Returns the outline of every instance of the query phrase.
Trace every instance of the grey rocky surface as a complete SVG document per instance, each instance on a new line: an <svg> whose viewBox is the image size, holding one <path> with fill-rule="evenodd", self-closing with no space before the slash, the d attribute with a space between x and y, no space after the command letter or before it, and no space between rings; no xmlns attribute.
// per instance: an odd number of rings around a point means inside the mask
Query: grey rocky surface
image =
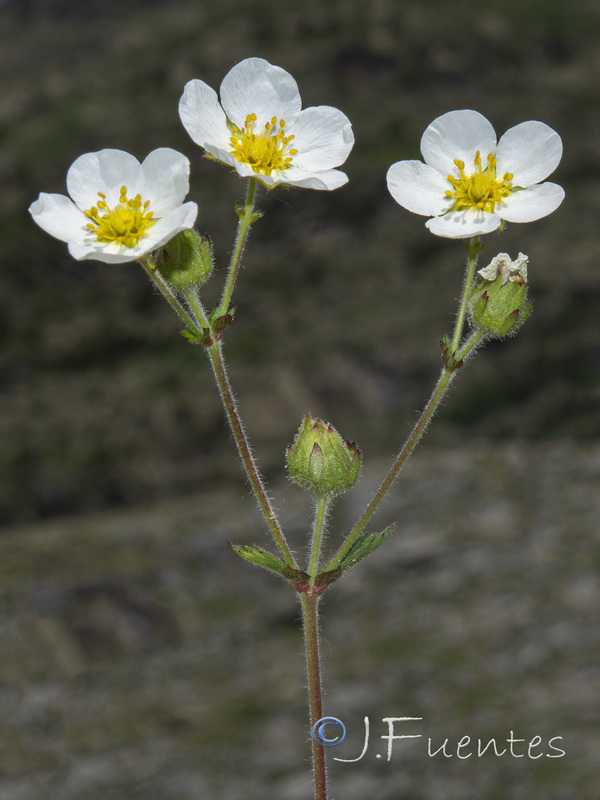
<svg viewBox="0 0 600 800"><path fill-rule="evenodd" d="M330 753L332 797L400 799L481 797L487 800L594 800L599 780L598 747L600 552L600 448L561 441L539 444L478 445L466 451L420 448L377 517L380 526L397 519L398 532L372 557L349 572L324 595L323 656L327 712L346 721L348 740ZM218 490L167 504L24 527L0 539L2 618L0 797L7 800L107 800L185 800L208 796L226 800L253 800L267 796L295 800L310 796L303 665L297 603L288 585L234 557L226 541L268 544L260 519L247 492ZM295 549L302 549L310 512L300 491L285 483L274 492ZM331 542L350 525L384 469L384 462L369 465L359 486L342 500L330 527ZM496 740L499 752L511 733L528 741L539 735L543 742L527 756L526 744L514 745L515 755L456 758L456 745L463 736ZM421 732L424 739L395 742L391 762L386 761L384 717L421 716L420 731L397 727L395 733ZM364 716L370 719L370 746L362 761L344 765L332 757L356 758L362 749ZM548 741L558 735L566 756L551 760ZM427 737L435 750L447 739L449 756L427 756Z"/></svg>

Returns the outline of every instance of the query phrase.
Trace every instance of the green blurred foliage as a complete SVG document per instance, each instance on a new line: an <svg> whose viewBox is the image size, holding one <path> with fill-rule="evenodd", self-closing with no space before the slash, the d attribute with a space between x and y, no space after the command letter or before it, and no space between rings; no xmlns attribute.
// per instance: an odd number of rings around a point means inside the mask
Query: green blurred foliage
<svg viewBox="0 0 600 800"><path fill-rule="evenodd" d="M452 108L473 107L488 116L499 132L528 118L542 119L562 134L566 155L554 178L567 188L567 201L553 217L490 237L483 259L500 251L528 253L535 312L517 339L490 346L459 383L430 435L440 445L470 438L595 437L598 433L598 231L600 10L593 0L511 2L354 0L306 0L301 4L230 0L72 4L66 0L13 0L0 7L2 67L0 233L3 265L0 274L0 522L7 523L189 493L201 484L242 481L201 352L177 336L178 322L133 264L115 267L71 260L65 246L34 227L25 209L40 191L63 192L66 170L80 153L113 146L143 157L156 146L174 146L192 159L191 198L199 203L198 229L214 238L219 268L206 288L207 304L216 299L235 229L234 203L244 194L242 180L219 165L205 161L178 121L177 104L185 81L198 76L215 87L235 61L256 54L288 69L297 79L305 105L330 104L342 108L353 121L357 143L346 165L350 185L332 193L279 189L261 197L265 217L255 226L237 291L238 314L226 336L234 383L263 467L269 476L282 470L284 450L305 411L327 418L361 444L366 458L389 453L389 439L400 440L424 401L439 366L438 340L450 325L464 260L461 244L432 238L419 218L397 207L385 189L385 170L394 160L417 157L420 133L434 117Z"/></svg>

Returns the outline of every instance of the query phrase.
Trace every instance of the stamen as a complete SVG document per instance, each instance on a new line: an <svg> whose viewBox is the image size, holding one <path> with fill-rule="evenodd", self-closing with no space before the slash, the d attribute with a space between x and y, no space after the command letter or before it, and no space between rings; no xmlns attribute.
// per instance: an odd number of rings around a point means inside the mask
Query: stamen
<svg viewBox="0 0 600 800"><path fill-rule="evenodd" d="M143 202L139 192L133 199L129 199L126 185L120 186L119 204L112 208L107 204L105 192L98 192L99 199L98 204L83 212L90 221L86 227L92 231L99 242L116 242L130 248L134 248L154 223L154 212L148 210L150 203L149 199Z"/></svg>
<svg viewBox="0 0 600 800"><path fill-rule="evenodd" d="M265 123L262 131L256 133L255 126L258 116L254 113L249 113L246 118L244 125L241 129L235 124L231 125L232 135L230 139L231 151L234 156L239 162L248 164L257 174L270 175L273 170L283 170L290 166L297 149L289 146L295 135L285 135L285 120L273 116L270 121Z"/></svg>
<svg viewBox="0 0 600 800"><path fill-rule="evenodd" d="M462 210L473 207L488 212L494 212L496 204L515 190L511 182L515 176L511 173L506 172L500 180L497 176L496 171L497 160L494 153L487 154L487 167L483 168L481 153L477 150L473 159L474 170L468 176L465 171L465 163L460 159L453 159L459 173L458 179L454 174L446 177L453 188L445 191L445 196L456 199L449 211Z"/></svg>

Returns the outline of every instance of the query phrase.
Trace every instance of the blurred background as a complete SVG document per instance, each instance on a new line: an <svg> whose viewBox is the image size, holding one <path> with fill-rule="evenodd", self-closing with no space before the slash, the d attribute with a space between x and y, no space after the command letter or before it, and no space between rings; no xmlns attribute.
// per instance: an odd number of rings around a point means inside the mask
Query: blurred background
<svg viewBox="0 0 600 800"><path fill-rule="evenodd" d="M205 161L178 121L177 105L186 80L200 77L215 88L237 60L259 55L293 73L305 106L327 104L341 108L355 125L356 145L344 168L351 183L334 193L277 189L259 200L265 216L254 228L237 289L238 314L226 337L231 374L246 425L295 550L304 548L310 506L283 473L283 454L305 411L324 417L361 446L366 464L361 482L339 505L332 526L332 543L353 524L426 400L439 369L439 337L451 327L465 259L461 243L437 239L386 193L385 170L396 160L419 157L419 137L434 117L455 108L476 108L501 132L526 119L541 119L562 134L566 155L552 179L566 187L566 203L549 218L487 237L484 264L499 251L528 253L535 313L516 339L490 345L467 367L373 525L400 522L395 538L326 594L323 625L327 712L344 719L350 732L340 758L360 753L365 715L370 717L374 744L358 764L332 763L333 797L427 800L568 800L598 797L600 536L599 343L600 9L594 0L405 0L305 0L300 4L199 0L4 0L0 5L0 238L3 248L0 275L0 799L5 800L190 800L208 796L223 800L302 800L311 796L297 602L287 587L236 559L225 542L269 543L240 469L203 354L178 336L179 323L136 266L78 262L32 223L26 209L40 191L64 193L66 171L79 154L112 146L142 158L155 147L172 146L192 159L191 198L199 204L198 228L213 237L220 269L205 289L207 305L217 298L235 229L234 205L244 194L243 182L223 166ZM375 758L388 716L424 717L420 732L439 747L445 739L563 737L564 758L428 758L425 739L398 744L389 764Z"/></svg>

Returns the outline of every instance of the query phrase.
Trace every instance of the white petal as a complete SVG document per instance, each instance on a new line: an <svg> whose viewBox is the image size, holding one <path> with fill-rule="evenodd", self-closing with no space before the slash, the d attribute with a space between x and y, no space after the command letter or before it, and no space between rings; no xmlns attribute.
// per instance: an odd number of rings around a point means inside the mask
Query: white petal
<svg viewBox="0 0 600 800"><path fill-rule="evenodd" d="M345 185L348 181L347 175L339 170L312 171L292 166L283 170L274 170L269 176L256 172L247 164L232 159L234 167L240 176L247 178L251 177L261 181L266 187L273 187L279 184L319 190L333 190Z"/></svg>
<svg viewBox="0 0 600 800"><path fill-rule="evenodd" d="M190 164L188 159L180 153L170 148L160 148L150 153L142 163L139 189L143 201L150 200L150 210L154 212L154 217L161 217L181 205L189 191L189 180Z"/></svg>
<svg viewBox="0 0 600 800"><path fill-rule="evenodd" d="M475 154L478 149L485 164L488 153L494 153L496 148L496 136L493 126L484 116L474 110L459 110L446 113L432 122L425 131L421 140L421 152L426 163L445 176L458 174L454 159L465 161L465 171L468 175L473 171Z"/></svg>
<svg viewBox="0 0 600 800"><path fill-rule="evenodd" d="M134 156L123 151L112 149L106 149L101 151L82 155L71 166L67 174L67 187L70 195L78 207L82 210L86 210L97 204L99 191L105 192L109 205L118 204L120 187L126 185L130 197L138 192L140 168L140 164Z"/></svg>
<svg viewBox="0 0 600 800"><path fill-rule="evenodd" d="M531 222L547 216L558 208L564 198L564 190L558 185L550 182L546 182L542 184L538 184L512 194L504 200L502 204L496 207L496 211L501 218L509 222Z"/></svg>
<svg viewBox="0 0 600 800"><path fill-rule="evenodd" d="M192 80L187 83L179 103L179 114L182 122L191 138L197 144L208 149L208 145L228 149L230 134L227 124L226 116L219 102L216 92L201 80Z"/></svg>
<svg viewBox="0 0 600 800"><path fill-rule="evenodd" d="M277 172L278 179L276 182L303 188L316 190L329 191L339 188L348 182L348 176L343 172L335 169L315 172L312 172L298 168L291 167L288 169Z"/></svg>
<svg viewBox="0 0 600 800"><path fill-rule="evenodd" d="M452 205L452 199L445 196L445 191L451 187L448 181L441 174L431 167L418 161L403 161L393 164L389 169L387 175L387 186L392 196L398 203L411 212L428 216L442 214Z"/></svg>
<svg viewBox="0 0 600 800"><path fill-rule="evenodd" d="M181 231L193 227L197 214L197 205L190 202L178 207L168 215L157 222L134 248L129 248L121 244L113 242L103 243L89 239L86 243L69 242L69 251L76 260L96 260L106 263L123 263L137 260L149 252L159 248Z"/></svg>
<svg viewBox="0 0 600 800"><path fill-rule="evenodd" d="M264 59L256 58L249 58L234 66L224 78L220 89L221 103L229 119L241 128L248 114L254 112L257 116L257 129L273 118L284 119L286 126L292 126L301 110L301 100L296 82L290 74L281 68L272 65Z"/></svg>
<svg viewBox="0 0 600 800"><path fill-rule="evenodd" d="M29 207L29 211L37 224L45 231L54 237L64 242L72 240L83 240L85 236L87 219L69 198L63 195L41 193L38 199Z"/></svg>
<svg viewBox="0 0 600 800"><path fill-rule="evenodd" d="M189 202L178 207L166 216L157 221L149 230L146 236L141 239L137 247L133 249L141 255L151 251L157 249L165 244L179 232L193 227L197 216L198 210L197 203Z"/></svg>
<svg viewBox="0 0 600 800"><path fill-rule="evenodd" d="M115 246L107 243L102 249L99 245L93 248L91 246L78 244L74 242L70 242L68 246L69 252L72 257L78 261L85 260L95 260L107 263L125 263L136 259L136 257L131 255L131 250L122 246L119 252L115 252Z"/></svg>
<svg viewBox="0 0 600 800"><path fill-rule="evenodd" d="M292 148L296 148L298 152L293 158L293 165L309 171L318 170L326 170L341 165L347 158L354 143L354 137L351 124L346 115L336 108L328 106L318 106L302 110L292 129L286 125L286 132L290 131L294 135L294 139L290 142Z"/></svg>
<svg viewBox="0 0 600 800"><path fill-rule="evenodd" d="M271 188L277 185L292 186L317 190L329 191L339 188L349 182L346 174L338 170L332 170L317 172L312 172L298 168L291 167L285 170L275 170L269 175L258 174L251 171L242 173L242 169L247 165L239 165L238 172L245 177L253 177L260 181L266 186Z"/></svg>
<svg viewBox="0 0 600 800"><path fill-rule="evenodd" d="M425 223L427 228L436 235L447 238L462 239L493 232L499 227L501 221L498 215L474 209L469 209L462 211L450 212L442 216L434 217Z"/></svg>
<svg viewBox="0 0 600 800"><path fill-rule="evenodd" d="M500 139L497 149L497 172L500 177L507 172L514 174L512 182L514 186L528 187L545 179L555 170L561 159L563 149L561 138L554 130L544 123L536 121L529 121L520 124L508 130Z"/></svg>
<svg viewBox="0 0 600 800"><path fill-rule="evenodd" d="M239 162L231 154L228 159L224 158L220 159L231 165L241 177L254 177L262 180L268 177L256 172L249 164L243 162Z"/></svg>

